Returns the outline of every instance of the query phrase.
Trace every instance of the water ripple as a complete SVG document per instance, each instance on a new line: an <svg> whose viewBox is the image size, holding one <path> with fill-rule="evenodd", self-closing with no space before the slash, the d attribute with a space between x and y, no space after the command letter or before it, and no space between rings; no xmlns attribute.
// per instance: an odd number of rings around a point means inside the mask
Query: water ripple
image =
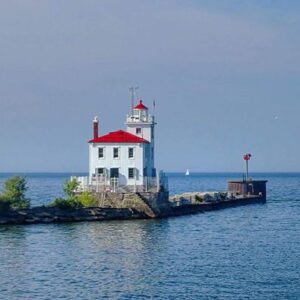
<svg viewBox="0 0 300 300"><path fill-rule="evenodd" d="M300 204L300 176L276 175L269 177L269 196L267 205L252 205L190 216L157 220L119 221L91 223L58 224L26 226L0 226L0 299L7 299L183 299L299 299L300 293L299 271L300 267ZM173 193L209 188L220 190L224 189L224 183L229 175L203 175L188 177L174 175L170 177L170 186ZM39 193L35 191L37 198L47 199L48 195L56 196L64 179L69 176L28 178L31 186L39 186Z"/></svg>

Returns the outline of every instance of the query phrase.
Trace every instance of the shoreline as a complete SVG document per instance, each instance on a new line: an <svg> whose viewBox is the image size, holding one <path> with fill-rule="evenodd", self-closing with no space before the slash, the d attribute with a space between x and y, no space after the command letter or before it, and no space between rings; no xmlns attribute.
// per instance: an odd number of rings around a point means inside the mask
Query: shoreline
<svg viewBox="0 0 300 300"><path fill-rule="evenodd" d="M171 207L171 205L167 210L153 216L149 216L146 212L135 208L113 208L103 207L81 208L65 210L57 208L41 206L28 209L18 209L0 212L0 225L16 225L39 224L65 223L76 222L96 222L114 220L125 220L148 219L176 217L185 215L189 215L240 206L255 204L262 204L266 203L266 198L259 196L249 196L231 199L214 202L205 202L198 204L189 204Z"/></svg>

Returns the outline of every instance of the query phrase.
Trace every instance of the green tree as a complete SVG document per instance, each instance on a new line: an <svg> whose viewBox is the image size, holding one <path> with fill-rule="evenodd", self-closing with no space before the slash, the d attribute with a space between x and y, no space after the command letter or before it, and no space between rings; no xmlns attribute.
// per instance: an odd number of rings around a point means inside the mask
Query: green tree
<svg viewBox="0 0 300 300"><path fill-rule="evenodd" d="M76 196L76 191L79 185L79 182L75 179L71 180L66 180L63 186L63 190L69 201L70 200L75 200Z"/></svg>
<svg viewBox="0 0 300 300"><path fill-rule="evenodd" d="M68 210L76 208L79 208L83 206L78 201L74 200L72 200L68 199L68 200L61 198L56 198L55 200L51 202L48 206L50 207L54 207L59 208L63 210Z"/></svg>
<svg viewBox="0 0 300 300"><path fill-rule="evenodd" d="M96 207L98 206L98 202L96 198L90 192L86 192L78 193L77 191L79 184L79 182L75 179L71 180L69 180L65 181L63 187L63 191L65 195L65 198L58 198L51 202L48 206L50 207L54 207L67 210L76 208L87 207Z"/></svg>
<svg viewBox="0 0 300 300"><path fill-rule="evenodd" d="M10 202L10 207L15 208L26 208L30 207L30 200L25 198L25 194L28 188L27 183L25 178L21 176L13 176L4 182L4 191L2 195L3 198Z"/></svg>
<svg viewBox="0 0 300 300"><path fill-rule="evenodd" d="M79 185L79 182L75 179L71 180L66 180L63 185L63 191L66 197L67 198L58 198L53 200L48 206L51 207L56 207L62 209L68 210L69 209L78 208L82 207L77 195L76 194L77 189Z"/></svg>
<svg viewBox="0 0 300 300"><path fill-rule="evenodd" d="M80 204L84 207L96 207L98 206L98 202L96 198L89 192L83 192L78 195L78 200Z"/></svg>

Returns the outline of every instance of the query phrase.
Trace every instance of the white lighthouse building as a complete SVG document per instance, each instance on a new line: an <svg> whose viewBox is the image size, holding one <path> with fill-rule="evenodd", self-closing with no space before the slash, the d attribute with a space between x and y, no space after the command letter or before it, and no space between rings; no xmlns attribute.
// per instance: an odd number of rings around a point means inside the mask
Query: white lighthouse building
<svg viewBox="0 0 300 300"><path fill-rule="evenodd" d="M97 186L98 191L116 191L116 187L121 191L143 191L148 190L152 186L156 186L158 190L162 188L167 189L166 183L162 181L165 177L160 172L161 176L157 174L154 163L155 145L155 133L154 129L156 124L153 116L149 114L148 108L143 103L141 99L140 101L132 110L131 114L126 116L126 131L122 130L114 131L104 135L99 134L99 122L96 116L93 122L93 138L89 142L89 173L88 186Z"/></svg>

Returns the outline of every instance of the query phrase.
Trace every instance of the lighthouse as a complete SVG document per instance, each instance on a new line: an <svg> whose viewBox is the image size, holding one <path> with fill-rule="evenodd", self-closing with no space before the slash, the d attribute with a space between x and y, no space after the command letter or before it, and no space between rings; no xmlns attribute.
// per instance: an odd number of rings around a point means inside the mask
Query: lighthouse
<svg viewBox="0 0 300 300"><path fill-rule="evenodd" d="M137 136L148 141L148 145L145 147L144 158L143 156L144 164L143 175L147 177L156 177L156 170L154 166L154 156L155 152L154 147L154 141L155 137L154 132L154 128L156 124L154 118L154 116L150 115L148 111L148 107L144 105L141 99L138 104L134 107L131 114L127 116L125 124L127 128L126 129L129 133Z"/></svg>
<svg viewBox="0 0 300 300"><path fill-rule="evenodd" d="M125 123L126 129L114 131L102 135L99 129L100 120L96 116L93 121L93 137L89 142L89 186L97 186L98 190L109 189L116 191L116 186L121 192L136 191L143 191L148 190L152 186L156 186L158 191L162 186L166 191L167 187L161 182L164 177L161 172L157 174L155 166L155 118L150 114L147 106L140 100L126 117Z"/></svg>

